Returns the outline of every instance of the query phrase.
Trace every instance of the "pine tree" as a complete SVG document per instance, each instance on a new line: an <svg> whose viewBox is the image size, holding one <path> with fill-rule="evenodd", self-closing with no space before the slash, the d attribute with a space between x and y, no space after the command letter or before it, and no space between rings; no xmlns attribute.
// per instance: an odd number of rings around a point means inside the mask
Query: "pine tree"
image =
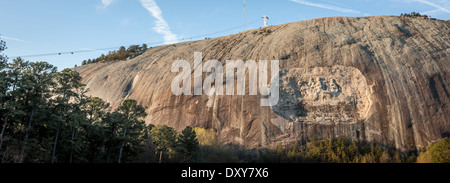
<svg viewBox="0 0 450 183"><path fill-rule="evenodd" d="M0 118L3 122L0 139L0 151L2 148L4 133L6 128L9 115L11 109L8 109L8 106L7 101L9 100L7 95L8 89L11 83L10 79L8 76L7 68L8 66L7 61L7 57L2 54L2 53L6 48L5 42L2 40L0 40L0 100L1 104L0 113L1 117L6 116L5 119L1 118Z"/></svg>
<svg viewBox="0 0 450 183"><path fill-rule="evenodd" d="M122 144L119 151L118 163L121 163L123 149L128 139L127 138L127 130L137 127L136 124L137 126L142 128L142 121L138 120L146 116L145 110L142 106L138 105L136 100L130 99L125 99L119 106L117 111L121 114L124 115L124 120L121 126L122 127L123 135Z"/></svg>
<svg viewBox="0 0 450 183"><path fill-rule="evenodd" d="M18 121L13 119L19 119L26 114L21 107L23 103L20 99L20 93L18 90L18 86L22 79L23 74L29 66L29 62L26 62L19 57L15 59L14 58L12 63L8 64L7 71L7 75L4 81L8 82L9 89L5 95L6 98L3 99L3 109L6 114L1 116L5 116L3 123L0 140L0 151L3 147L3 145L6 138L7 128L9 126L11 132L15 130L14 126L17 125L12 123L18 123ZM5 149L2 158L4 160L8 149Z"/></svg>
<svg viewBox="0 0 450 183"><path fill-rule="evenodd" d="M141 106L137 104L136 100L130 99L125 99L119 106L117 110L120 113L125 116L125 120L122 126L123 130L123 141L121 147L120 146L119 157L118 162L120 163L121 162L123 147L124 147L127 140L126 138L127 136L127 130L132 127L133 127L134 124L139 122L139 118L142 118L146 116L145 109Z"/></svg>
<svg viewBox="0 0 450 183"><path fill-rule="evenodd" d="M85 155L86 159L90 162L101 162L103 157L107 155L106 149L110 148L106 143L110 143L114 136L113 132L115 127L110 113L109 112L110 107L108 103L97 97L89 97L85 99L81 99L81 109L85 115L86 120L84 125L81 125L85 132L84 138L85 144Z"/></svg>
<svg viewBox="0 0 450 183"><path fill-rule="evenodd" d="M67 124L68 113L72 107L72 104L68 102L77 97L78 97L78 93L75 92L80 88L84 86L81 82L81 77L78 72L70 69L64 69L64 70L55 74L56 85L53 91L54 95L57 97L53 100L57 109L59 112L59 120L56 120L57 124L56 125L56 131L53 148L51 162L54 163L56 149L61 128L68 125L71 127L72 135L72 142L74 139L74 135L76 128L74 123Z"/></svg>
<svg viewBox="0 0 450 183"><path fill-rule="evenodd" d="M180 153L184 159L185 162L191 162L199 148L199 142L198 142L196 134L192 127L188 126L181 132L177 139L177 149L178 153Z"/></svg>
<svg viewBox="0 0 450 183"><path fill-rule="evenodd" d="M146 45L145 42L142 46L142 50L145 51L148 49L147 43Z"/></svg>
<svg viewBox="0 0 450 183"><path fill-rule="evenodd" d="M150 131L154 143L157 147L158 152L159 150L159 163L163 162L163 157L166 157L169 150L172 150L175 144L176 140L176 131L172 128L166 125L160 125L155 127Z"/></svg>
<svg viewBox="0 0 450 183"><path fill-rule="evenodd" d="M24 110L27 114L27 121L24 138L21 149L20 154L19 162L24 162L24 155L28 140L31 127L32 127L33 118L36 113L42 112L46 111L45 105L48 99L51 97L50 92L50 86L54 85L52 77L55 72L56 74L56 67L52 66L52 65L45 62L31 62L29 68L25 70L22 77L22 81L18 83L21 96L24 102Z"/></svg>
<svg viewBox="0 0 450 183"><path fill-rule="evenodd" d="M94 150L99 150L104 152L100 152L101 158L103 162L116 162L122 141L122 135L121 124L126 120L123 115L117 112L112 112L110 113L106 113L104 117L101 120L101 124L99 124L98 129L97 133L93 133L92 135L99 135L95 136L101 141L97 142L103 146L99 149Z"/></svg>

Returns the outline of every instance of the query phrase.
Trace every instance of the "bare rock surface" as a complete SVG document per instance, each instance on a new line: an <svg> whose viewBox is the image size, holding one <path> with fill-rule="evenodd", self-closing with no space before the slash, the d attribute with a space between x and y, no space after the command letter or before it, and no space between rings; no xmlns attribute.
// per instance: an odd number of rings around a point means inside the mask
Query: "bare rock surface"
<svg viewBox="0 0 450 183"><path fill-rule="evenodd" d="M186 126L213 128L224 142L244 145L249 148L266 147L273 147L277 144L285 144L297 141L303 142L315 136L335 136L368 141L393 146L402 150L418 150L450 134L450 75L450 22L446 21L388 16L378 17L332 17L315 19L267 27L218 38L156 47L150 49L142 55L128 61L96 63L75 68L81 73L84 82L90 90L89 95L101 97L115 107L126 98L136 99L146 110L148 115L145 122L155 124L166 124L180 131ZM218 60L224 65L227 60L280 60L280 99L278 104L272 107L260 107L260 95L206 96L174 96L171 91L171 82L178 73L169 72L174 60L187 60L193 68L194 52L203 52L203 62L211 59Z"/></svg>

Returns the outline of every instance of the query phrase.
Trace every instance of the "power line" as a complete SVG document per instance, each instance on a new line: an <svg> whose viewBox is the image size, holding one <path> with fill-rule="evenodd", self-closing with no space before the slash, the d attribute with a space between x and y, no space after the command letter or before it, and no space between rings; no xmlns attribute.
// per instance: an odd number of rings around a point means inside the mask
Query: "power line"
<svg viewBox="0 0 450 183"><path fill-rule="evenodd" d="M38 54L29 55L15 56L10 58L15 58L19 57L23 58L36 57L53 56L58 55L71 55L79 53L84 53L102 51L118 50L121 46L117 46L115 47L102 48L94 49L88 49L72 51L67 51L50 53ZM181 38L180 40L184 41L185 40L191 40L204 37L211 36L227 32L237 29L242 28L242 26L237 26L231 28L220 31L210 33L201 35L193 36L194 37ZM165 42L163 41L157 41L159 42L144 43L150 46L153 45L161 45ZM257 22L259 20L255 19L257 20L252 21L250 25L251 25Z"/></svg>
<svg viewBox="0 0 450 183"><path fill-rule="evenodd" d="M112 47L108 48L94 49L89 49L74 51L70 51L54 53L38 54L32 55L16 56L12 58L20 57L24 58L29 57L41 57L45 56L62 55L71 54L87 52L102 51L104 51L118 48L120 47Z"/></svg>

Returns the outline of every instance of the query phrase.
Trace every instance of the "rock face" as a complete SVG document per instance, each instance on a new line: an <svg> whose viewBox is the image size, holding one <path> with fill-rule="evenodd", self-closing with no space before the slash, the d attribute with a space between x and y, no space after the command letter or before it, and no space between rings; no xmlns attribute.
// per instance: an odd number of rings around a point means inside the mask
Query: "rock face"
<svg viewBox="0 0 450 183"><path fill-rule="evenodd" d="M337 136L389 145L405 151L423 149L430 143L450 134L450 74L450 23L446 21L383 16L358 18L337 17L323 18L285 24L247 31L242 33L214 39L182 43L151 48L141 56L126 61L91 64L75 68L81 73L84 82L90 90L89 94L100 97L116 106L126 98L133 98L146 108L148 115L145 122L156 124L166 124L180 131L186 126L213 128L224 142L244 145L250 148L271 147L279 143L303 142L315 136ZM261 95L229 96L186 95L176 96L171 93L171 82L177 74L170 71L173 62L180 59L188 61L193 68L194 52L202 52L204 62L211 59L218 60L224 65L227 60L280 60L280 96L279 103L272 107L261 107L260 103ZM248 95L248 77L246 91ZM208 75L204 72L203 79Z"/></svg>

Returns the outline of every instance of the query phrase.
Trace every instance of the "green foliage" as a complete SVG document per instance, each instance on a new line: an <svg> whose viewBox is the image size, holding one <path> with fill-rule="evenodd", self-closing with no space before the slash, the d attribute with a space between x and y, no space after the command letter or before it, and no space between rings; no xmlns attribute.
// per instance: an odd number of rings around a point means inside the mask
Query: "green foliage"
<svg viewBox="0 0 450 183"><path fill-rule="evenodd" d="M322 162L345 163L389 163L394 162L394 157L393 159L394 152L390 149L381 146L376 144L371 144L363 142L352 141L342 138L333 138L331 139L325 138L321 140L314 139L306 144L306 148L302 148L304 149L298 154L303 157L303 161L310 162ZM402 162L402 160L399 160L395 162Z"/></svg>
<svg viewBox="0 0 450 183"><path fill-rule="evenodd" d="M399 16L404 17L419 17L427 19L430 18L428 15L421 15L420 13L414 12L410 12L412 13L401 13L401 15Z"/></svg>
<svg viewBox="0 0 450 183"><path fill-rule="evenodd" d="M381 147L380 145L357 141L353 141L343 138L335 138L329 139L326 137L320 140L315 138L303 145L297 144L288 147L284 147L279 144L274 151L267 151L258 159L252 161L257 162L280 163L278 162L289 163L411 163L415 161L414 153L409 156L392 148Z"/></svg>
<svg viewBox="0 0 450 183"><path fill-rule="evenodd" d="M142 106L138 105L136 100L130 99L126 99L119 105L118 110L118 112L122 114L129 120L136 120L140 118L142 118L146 116L145 110Z"/></svg>
<svg viewBox="0 0 450 183"><path fill-rule="evenodd" d="M127 49L123 46L120 47L119 50L109 52L107 55L103 54L99 57L94 59L84 60L82 63L82 65L99 62L114 61L116 61L130 59L134 58L142 54L148 49L146 44L141 45L143 46L136 45L132 45L127 48L129 49Z"/></svg>
<svg viewBox="0 0 450 183"><path fill-rule="evenodd" d="M214 131L213 130L213 129L195 128L194 130L198 139L200 145L205 146L219 146L220 144Z"/></svg>
<svg viewBox="0 0 450 183"><path fill-rule="evenodd" d="M11 62L0 69L4 84L2 89L0 114L1 126L0 157L2 162L15 162L40 163L44 162L61 163L93 162L98 163L127 162L158 162L160 153L164 155L164 162L195 162L198 143L194 130L188 126L179 136L174 129L165 125L161 126L145 125L143 118L147 115L144 108L138 104L136 100L128 99L124 100L115 110L111 111L109 104L97 97L89 97L85 95L87 91L81 81L80 75L75 70L67 69L56 73L56 68L46 62L29 62L17 57Z"/></svg>
<svg viewBox="0 0 450 183"><path fill-rule="evenodd" d="M150 133L152 137L153 141L154 145L155 144L160 155L160 162L168 162L164 160L170 156L173 155L176 139L177 134L175 130L173 128L166 125L160 125L151 129Z"/></svg>
<svg viewBox="0 0 450 183"><path fill-rule="evenodd" d="M176 150L178 155L183 162L193 162L195 159L196 154L199 149L199 143L197 139L196 133L192 127L188 126L178 135L176 144Z"/></svg>
<svg viewBox="0 0 450 183"><path fill-rule="evenodd" d="M130 153L135 153L134 149L138 149L142 139L139 139L140 134L144 128L145 122L140 118L144 118L147 115L144 108L142 106L138 105L136 100L130 99L126 99L118 106L117 112L122 115L123 119L120 121L123 123L119 123L123 134L123 137L120 139L122 142L119 152L118 162L120 163L122 160L122 156L124 148L128 148L131 150Z"/></svg>
<svg viewBox="0 0 450 183"><path fill-rule="evenodd" d="M133 160L149 148L143 148L148 144L151 125L145 125L142 118L146 116L145 109L138 105L136 101L129 99L125 100L115 111L111 112L108 104L99 98L85 96L86 90L81 82L81 77L76 71L69 69L57 72L55 67L45 62L29 62L19 58L13 59L11 63L6 63L6 57L1 56L0 78L2 77L0 101L0 127L1 131L0 144L0 156L1 162L48 162L61 163L84 162L127 162ZM0 42L0 51L4 51L3 42Z"/></svg>
<svg viewBox="0 0 450 183"><path fill-rule="evenodd" d="M154 142L157 146L158 150L166 152L173 148L174 147L177 133L176 132L173 128L166 125L161 125L154 127L150 132L151 136L152 135Z"/></svg>
<svg viewBox="0 0 450 183"><path fill-rule="evenodd" d="M197 154L197 162L202 163L236 163L245 162L238 157L242 154L243 148L239 147L229 146L225 145L219 141L216 134L213 129L206 129L197 127L194 130L198 139L199 145L199 150Z"/></svg>
<svg viewBox="0 0 450 183"><path fill-rule="evenodd" d="M88 120L90 124L95 123L100 121L108 111L109 107L109 104L105 102L100 98L96 97L89 97L83 104L81 107L87 114Z"/></svg>
<svg viewBox="0 0 450 183"><path fill-rule="evenodd" d="M8 66L7 62L7 58L1 53L6 49L5 42L2 40L0 40L0 78L0 95L1 99L5 99L6 96L4 96L9 86L7 85L10 84L6 81L7 77L7 71L5 71L6 67Z"/></svg>
<svg viewBox="0 0 450 183"><path fill-rule="evenodd" d="M447 136L446 138L442 139L438 142L434 144L430 144L427 148L427 150L420 153L417 159L417 162L422 163L450 163L450 140Z"/></svg>

